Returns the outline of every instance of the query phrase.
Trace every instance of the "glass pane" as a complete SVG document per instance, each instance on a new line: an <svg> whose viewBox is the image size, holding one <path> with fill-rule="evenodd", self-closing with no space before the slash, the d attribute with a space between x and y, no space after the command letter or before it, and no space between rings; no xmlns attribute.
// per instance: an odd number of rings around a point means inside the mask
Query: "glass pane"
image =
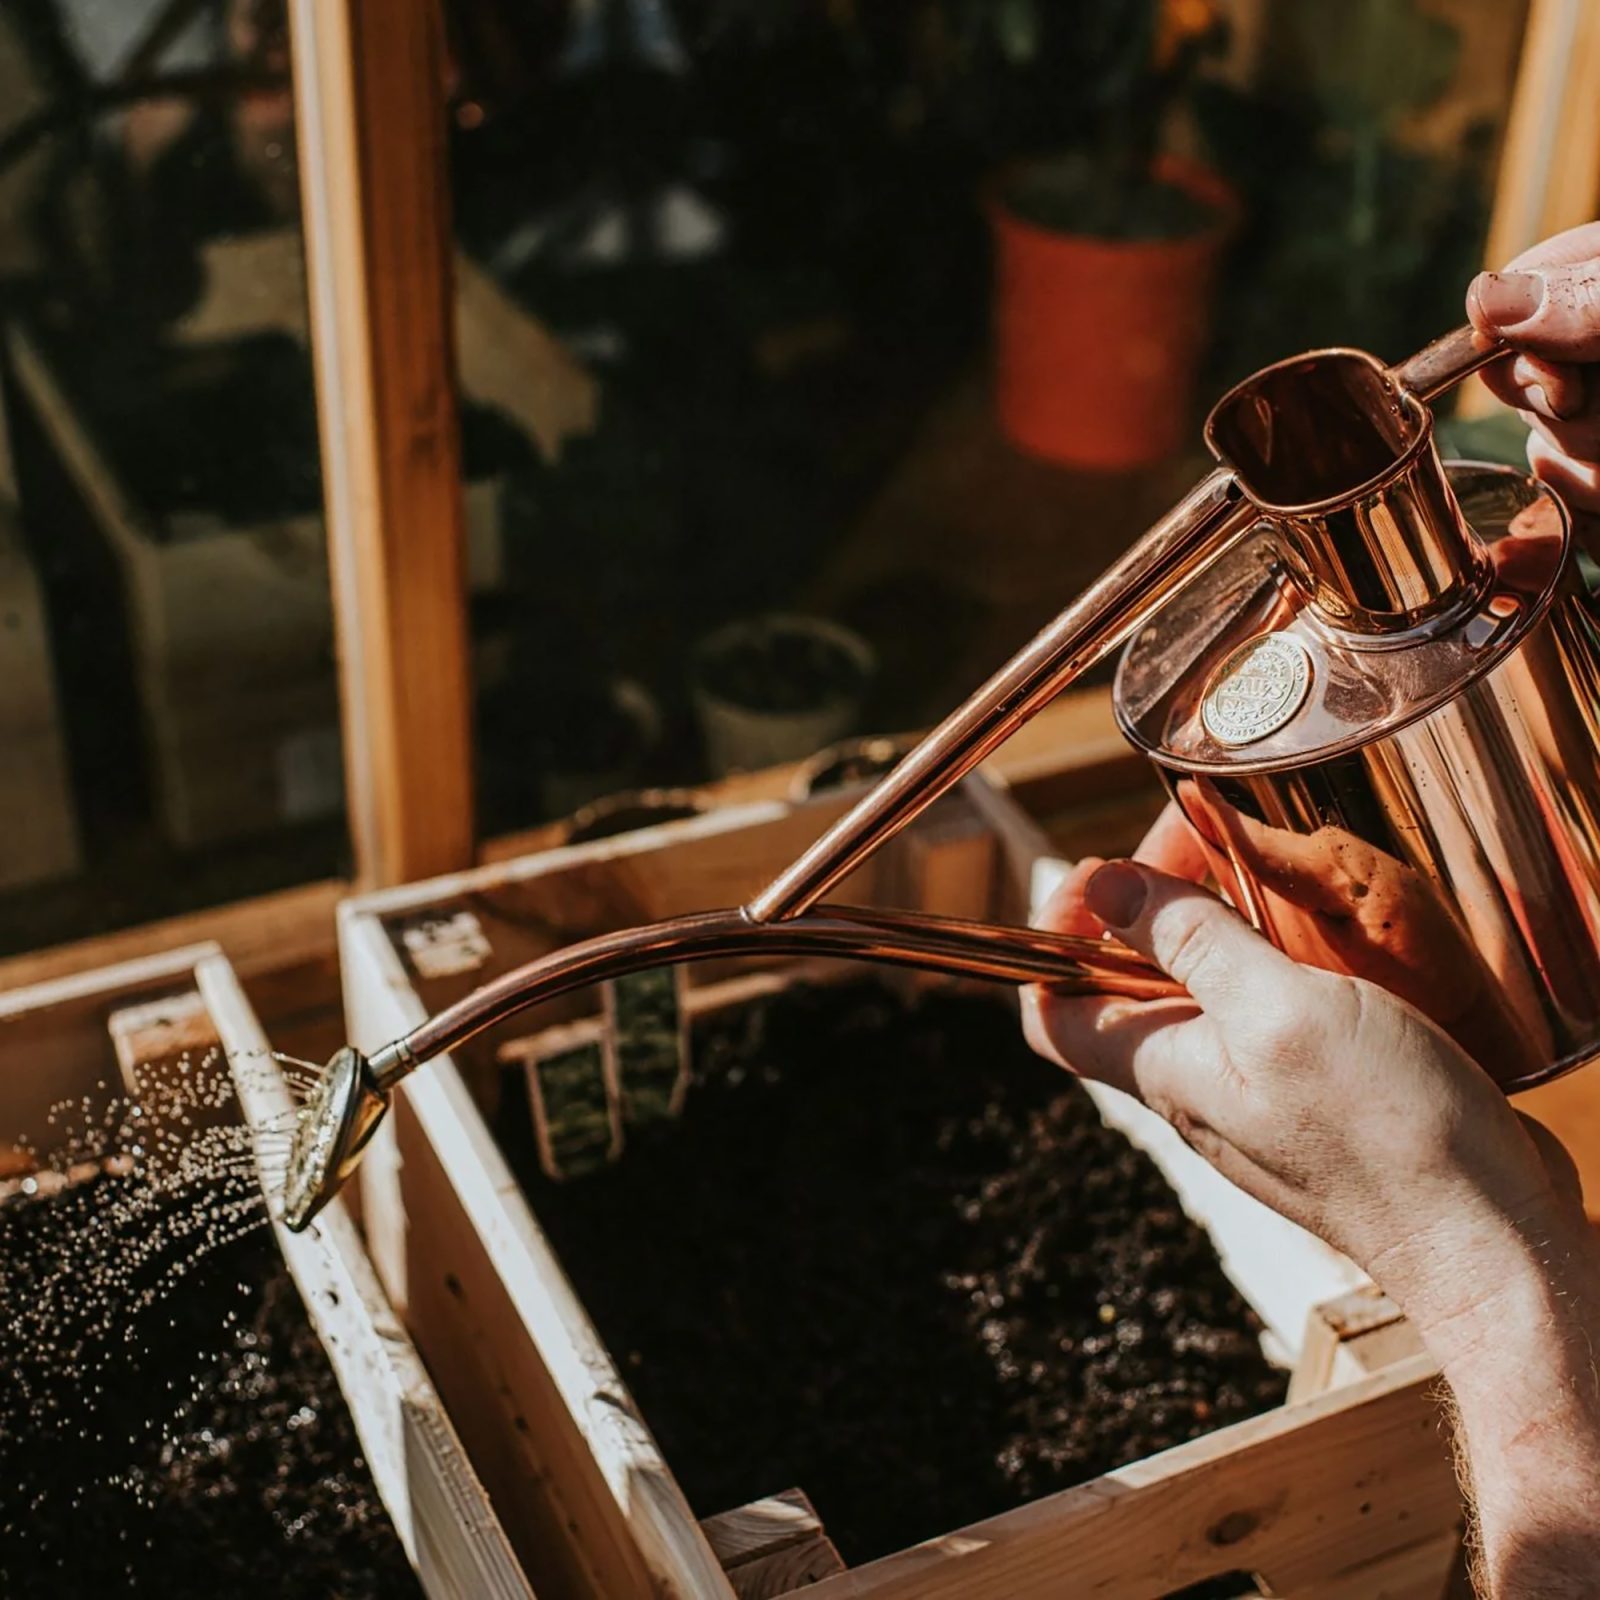
<svg viewBox="0 0 1600 1600"><path fill-rule="evenodd" d="M37 946L337 873L346 862L337 702L314 399L307 338L288 64L281 9L255 0L19 0L0 9L0 351L5 459L0 505L0 951Z"/></svg>
<svg viewBox="0 0 1600 1600"><path fill-rule="evenodd" d="M1397 358L1461 320L1464 284L1479 264L1524 10L1495 0L1118 0L772 0L568 0L537 5L451 0L453 170L468 493L478 556L475 604L482 820L487 831L566 814L604 791L685 783L793 757L855 734L923 726L954 704L1173 502L1205 465L1197 426L1206 400L1253 366L1324 342L1356 343Z"/></svg>

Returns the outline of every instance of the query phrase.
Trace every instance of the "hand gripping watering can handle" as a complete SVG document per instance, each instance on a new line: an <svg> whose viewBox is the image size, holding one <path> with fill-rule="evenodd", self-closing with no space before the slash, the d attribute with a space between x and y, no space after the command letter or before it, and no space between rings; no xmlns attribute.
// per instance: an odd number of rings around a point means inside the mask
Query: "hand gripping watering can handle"
<svg viewBox="0 0 1600 1600"><path fill-rule="evenodd" d="M1480 333L1470 325L1463 325L1438 339L1391 369L1395 382L1422 402L1428 403L1445 393L1479 370L1507 353L1507 347L1501 342Z"/></svg>

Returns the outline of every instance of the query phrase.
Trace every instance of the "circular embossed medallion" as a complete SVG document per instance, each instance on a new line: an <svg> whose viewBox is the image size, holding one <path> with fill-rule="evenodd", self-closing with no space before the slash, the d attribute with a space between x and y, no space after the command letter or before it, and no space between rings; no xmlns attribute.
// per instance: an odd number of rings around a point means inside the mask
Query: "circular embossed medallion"
<svg viewBox="0 0 1600 1600"><path fill-rule="evenodd" d="M1247 744L1269 735L1287 723L1303 703L1311 681L1311 662L1305 647L1289 634L1275 633L1256 637L1232 652L1212 678L1203 702L1202 719L1206 730L1222 745L1235 746Z"/></svg>

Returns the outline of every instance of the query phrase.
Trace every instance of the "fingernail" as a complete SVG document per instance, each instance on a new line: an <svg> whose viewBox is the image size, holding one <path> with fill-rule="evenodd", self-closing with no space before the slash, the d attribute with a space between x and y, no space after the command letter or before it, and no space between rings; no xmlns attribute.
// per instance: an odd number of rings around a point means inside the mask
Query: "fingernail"
<svg viewBox="0 0 1600 1600"><path fill-rule="evenodd" d="M1514 326L1531 318L1540 308L1544 299L1546 287L1544 275L1538 272L1516 272L1502 273L1486 272L1480 274L1473 285L1478 306L1490 321L1501 327Z"/></svg>
<svg viewBox="0 0 1600 1600"><path fill-rule="evenodd" d="M1147 897L1148 886L1142 872L1129 862L1115 861L1102 866L1090 879L1085 890L1085 901L1091 911L1111 928L1127 928L1137 920Z"/></svg>

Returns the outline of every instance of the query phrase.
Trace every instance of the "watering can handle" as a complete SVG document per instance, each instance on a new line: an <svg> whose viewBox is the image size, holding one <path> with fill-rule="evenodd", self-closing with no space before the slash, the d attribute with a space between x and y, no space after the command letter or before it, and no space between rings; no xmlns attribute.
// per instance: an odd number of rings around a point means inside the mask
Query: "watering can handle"
<svg viewBox="0 0 1600 1600"><path fill-rule="evenodd" d="M1462 325L1436 340L1390 370L1396 382L1423 403L1427 403L1450 390L1474 373L1507 353L1507 346L1479 332L1470 325Z"/></svg>

